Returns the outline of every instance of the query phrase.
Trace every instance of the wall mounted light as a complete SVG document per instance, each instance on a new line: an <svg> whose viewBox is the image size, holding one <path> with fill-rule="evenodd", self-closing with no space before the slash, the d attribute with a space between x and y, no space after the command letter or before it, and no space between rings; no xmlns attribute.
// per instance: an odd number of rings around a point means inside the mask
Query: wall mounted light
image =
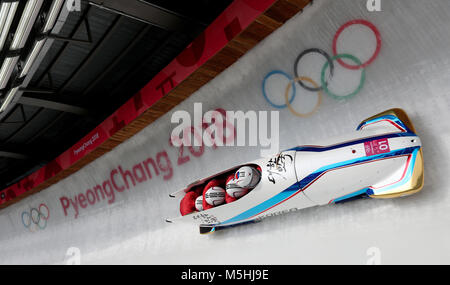
<svg viewBox="0 0 450 285"><path fill-rule="evenodd" d="M60 13L63 3L64 5L65 0L54 0L47 16L46 22L42 32L45 34L46 33L50 31L54 26L56 22L57 18Z"/></svg>
<svg viewBox="0 0 450 285"><path fill-rule="evenodd" d="M11 44L10 50L17 50L23 48L25 44L31 30L35 22L38 15L43 2L43 0L28 0L23 12L18 26L14 35L13 40Z"/></svg>
<svg viewBox="0 0 450 285"><path fill-rule="evenodd" d="M0 113L4 112L6 110L9 105L13 100L19 89L19 87L16 87L12 89L7 93L5 100L2 103L1 107L0 108Z"/></svg>
<svg viewBox="0 0 450 285"><path fill-rule="evenodd" d="M5 88L18 61L19 57L20 56L17 56L13 57L9 57L5 58L0 70L0 89L4 89Z"/></svg>
<svg viewBox="0 0 450 285"><path fill-rule="evenodd" d="M10 28L11 25L19 2L18 1L16 2L5 2L1 3L0 12L0 50L3 50L5 42L7 38Z"/></svg>
<svg viewBox="0 0 450 285"><path fill-rule="evenodd" d="M33 64L40 52L42 48L45 43L46 39L42 39L40 40L35 42L35 43L31 51L26 60L20 73L19 78L21 78L27 75Z"/></svg>
<svg viewBox="0 0 450 285"><path fill-rule="evenodd" d="M20 51L25 45L38 16L44 1L42 0L28 0L25 6L11 44L9 48L10 53L5 59L0 69L0 90L6 87L10 79L12 73L19 60L20 55ZM9 33L10 27L14 17L19 2L2 2L0 8L0 46L2 49ZM18 77L17 80L23 80L28 73L43 47L46 41L46 37L43 37L36 41L27 57ZM65 0L55 0L52 3L41 32L45 36L53 29ZM8 91L5 98L2 102L0 108L0 113L5 111L13 100L21 86L17 86Z"/></svg>
<svg viewBox="0 0 450 285"><path fill-rule="evenodd" d="M49 32L54 26L56 22L57 18L60 13L62 6L65 2L65 0L55 0L52 4L48 13L45 24L42 30L42 33L45 34ZM27 59L26 60L22 70L19 77L22 77L27 75L30 69L40 52L40 51L45 43L45 39L41 39L35 43Z"/></svg>

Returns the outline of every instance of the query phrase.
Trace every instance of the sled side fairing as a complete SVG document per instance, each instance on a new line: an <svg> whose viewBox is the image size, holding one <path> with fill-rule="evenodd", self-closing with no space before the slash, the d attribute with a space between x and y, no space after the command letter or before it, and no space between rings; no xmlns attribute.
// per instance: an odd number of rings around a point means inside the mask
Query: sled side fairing
<svg viewBox="0 0 450 285"><path fill-rule="evenodd" d="M262 201L258 204L229 219L219 223L202 226L203 230L209 233L221 228L257 220L279 213L283 213L324 204L342 202L357 197L377 197L377 191L386 190L382 188L378 189L370 187L362 187L361 190L345 192L339 196L333 196L333 193L326 193L325 189L336 189L338 194L340 190L340 185L325 175L342 169L346 169L349 176L348 180L355 176L354 174L363 171L367 177L372 177L371 173L381 167L385 168L380 180L375 179L369 180L368 185L375 185L379 180L383 181L390 172L398 168L402 167L403 161L397 161L393 168L386 168L386 165L376 165L376 163L385 163L389 160L413 156L418 153L419 147L412 147L410 148L402 148L386 154L361 158L333 164L325 166L317 170L266 200ZM403 183L409 179L406 177L397 183ZM207 231L208 227L212 231Z"/></svg>
<svg viewBox="0 0 450 285"><path fill-rule="evenodd" d="M382 199L402 197L411 195L419 192L423 189L424 181L423 153L421 148L416 148L411 154L408 158L408 161L405 167L404 173L401 180L395 182L379 188L373 188L374 194L370 195L371 198L375 198Z"/></svg>
<svg viewBox="0 0 450 285"><path fill-rule="evenodd" d="M238 201L211 209L203 212L191 214L189 219L199 224L201 233L211 233L224 228L241 224L257 221L269 216L329 203L340 203L363 197L378 198L394 198L413 194L421 190L423 186L423 162L422 145L414 127L405 112L400 109L392 109L363 121L358 128L358 132L342 138L329 139L327 143L317 146L300 146L281 153L271 158L259 160L253 163L262 167L261 181L255 189ZM370 146L381 141L388 144L390 148L381 152L370 150ZM292 162L287 171L281 175L272 169L277 169L279 162Z"/></svg>
<svg viewBox="0 0 450 285"><path fill-rule="evenodd" d="M396 193L400 196L405 195L404 191L397 188L406 184L410 181L413 170L412 166L420 149L419 145L414 147L401 148L388 153L358 158L325 166L303 179L308 185L308 189L304 189L304 194L313 201L320 205L340 202L357 197L366 197L377 198L381 195L391 194Z"/></svg>

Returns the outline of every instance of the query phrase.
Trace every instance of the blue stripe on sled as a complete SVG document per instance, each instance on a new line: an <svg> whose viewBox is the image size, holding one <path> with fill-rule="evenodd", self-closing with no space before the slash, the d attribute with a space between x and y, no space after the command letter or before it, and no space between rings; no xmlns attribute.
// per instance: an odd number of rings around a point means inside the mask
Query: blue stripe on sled
<svg viewBox="0 0 450 285"><path fill-rule="evenodd" d="M308 185L325 172L342 167L362 163L368 162L385 158L410 154L417 150L418 151L421 147L412 147L399 150L389 152L389 153L354 159L330 165L319 169L315 172L300 181L295 183L273 197L250 209L230 219L218 224L219 225L223 225L231 223L234 223L248 219L260 214L265 211L291 197L301 190L303 191Z"/></svg>
<svg viewBox="0 0 450 285"><path fill-rule="evenodd" d="M295 151L316 152L322 152L332 150L349 146L359 144L366 142L379 139L385 139L401 137L413 136L417 136L416 134L409 132L405 132L407 133L395 133L386 135L382 135L373 137L370 137L353 141L347 142L340 144L329 146L324 147L320 146L301 146L297 147L287 150L288 151Z"/></svg>

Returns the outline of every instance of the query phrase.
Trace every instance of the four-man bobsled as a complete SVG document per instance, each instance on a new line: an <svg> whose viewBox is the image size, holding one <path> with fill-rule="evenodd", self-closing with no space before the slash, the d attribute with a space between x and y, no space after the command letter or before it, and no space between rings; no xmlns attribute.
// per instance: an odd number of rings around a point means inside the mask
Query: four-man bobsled
<svg viewBox="0 0 450 285"><path fill-rule="evenodd" d="M210 233L216 230L236 225L257 221L269 216L315 206L344 202L364 197L373 198L394 198L414 194L422 189L424 180L422 145L413 125L404 111L400 109L392 109L367 119L358 126L357 131L342 137L330 139L318 145L299 146L279 153L273 156L237 166L191 184L187 188L170 195L176 197L205 186L212 179L223 179L243 166L257 167L260 171L260 181L253 190L239 199L204 211L191 213L181 217L166 220L170 222L189 221L199 225L201 233Z"/></svg>

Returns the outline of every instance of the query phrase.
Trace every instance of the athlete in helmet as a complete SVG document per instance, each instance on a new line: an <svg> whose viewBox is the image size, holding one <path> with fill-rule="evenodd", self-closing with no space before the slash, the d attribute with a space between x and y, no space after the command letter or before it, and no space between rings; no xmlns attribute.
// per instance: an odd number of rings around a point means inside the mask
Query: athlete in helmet
<svg viewBox="0 0 450 285"><path fill-rule="evenodd" d="M259 170L253 167L249 166L244 166L239 169L235 174L235 184L240 187L243 188L252 189L259 183L261 176L261 174Z"/></svg>
<svg viewBox="0 0 450 285"><path fill-rule="evenodd" d="M210 209L220 205L223 203L231 203L244 196L250 191L259 183L261 176L260 169L249 166L243 166L235 173L228 176L226 180L222 178L218 179L214 179L208 182L202 192L199 185L198 186L186 194L180 204L180 211L182 215L186 215L196 211L201 211Z"/></svg>

